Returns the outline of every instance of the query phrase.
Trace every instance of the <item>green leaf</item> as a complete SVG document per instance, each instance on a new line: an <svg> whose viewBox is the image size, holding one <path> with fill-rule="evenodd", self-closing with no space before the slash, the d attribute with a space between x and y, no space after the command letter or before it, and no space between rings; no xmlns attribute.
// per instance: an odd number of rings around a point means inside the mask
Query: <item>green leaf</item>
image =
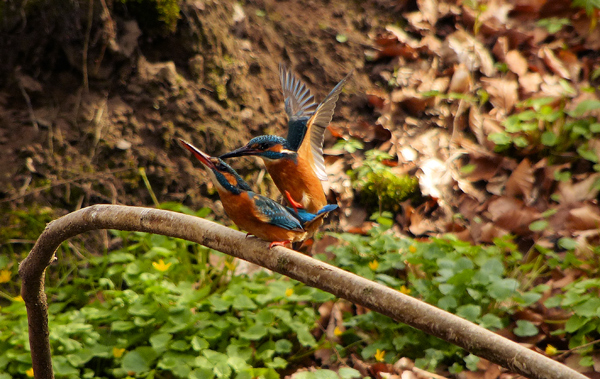
<svg viewBox="0 0 600 379"><path fill-rule="evenodd" d="M542 231L546 229L548 227L549 223L547 220L539 220L533 222L529 225L529 229L532 231L536 232L537 231Z"/></svg>
<svg viewBox="0 0 600 379"><path fill-rule="evenodd" d="M256 324L249 328L244 331L240 332L239 335L242 339L243 338L256 341L261 339L267 335L267 329L264 325L260 324Z"/></svg>
<svg viewBox="0 0 600 379"><path fill-rule="evenodd" d="M584 113L598 109L600 109L600 101L596 100L589 99L583 101L578 104L574 111L573 111L569 114L573 117L581 117ZM574 0L574 4L578 0Z"/></svg>
<svg viewBox="0 0 600 379"><path fill-rule="evenodd" d="M211 379L215 377L213 370L204 368L194 369L190 374L189 379Z"/></svg>
<svg viewBox="0 0 600 379"><path fill-rule="evenodd" d="M240 310L252 310L257 309L257 305L247 296L242 294L239 295L234 298L233 305L232 304L233 309Z"/></svg>
<svg viewBox="0 0 600 379"><path fill-rule="evenodd" d="M558 242L558 245L566 250L574 250L577 246L577 242L573 239L565 237L561 238L560 238Z"/></svg>
<svg viewBox="0 0 600 379"><path fill-rule="evenodd" d="M284 339L282 339L275 342L275 351L278 353L283 354L291 352L293 345L291 341Z"/></svg>
<svg viewBox="0 0 600 379"><path fill-rule="evenodd" d="M128 331L134 328L135 328L135 324L131 321L114 321L111 325L111 330L117 332L123 332Z"/></svg>
<svg viewBox="0 0 600 379"><path fill-rule="evenodd" d="M150 343L155 350L158 350L165 349L167 344L171 340L173 336L171 334L165 333L161 333L153 335L150 338Z"/></svg>
<svg viewBox="0 0 600 379"><path fill-rule="evenodd" d="M592 162L597 163L598 163L598 157L595 152L595 151L588 149L588 147L584 145L577 147L577 153L583 158Z"/></svg>
<svg viewBox="0 0 600 379"><path fill-rule="evenodd" d="M189 350L190 344L183 340L177 340L170 345L170 349L172 350L179 351L183 352Z"/></svg>
<svg viewBox="0 0 600 379"><path fill-rule="evenodd" d="M534 336L538 334L538 329L534 324L529 321L525 320L518 320L516 321L517 327L513 329L514 334L520 337L527 337Z"/></svg>
<svg viewBox="0 0 600 379"><path fill-rule="evenodd" d="M272 362L270 362L266 363L266 366L273 369L283 369L287 367L288 363L287 361L280 357L275 357Z"/></svg>
<svg viewBox="0 0 600 379"><path fill-rule="evenodd" d="M520 284L515 279L509 278L499 280L495 280L489 287L489 295L493 298L497 300L504 300L513 295L516 291Z"/></svg>
<svg viewBox="0 0 600 379"><path fill-rule="evenodd" d="M362 376L359 371L353 368L347 367L344 367L340 368L338 373L341 379L348 379L361 378Z"/></svg>
<svg viewBox="0 0 600 379"><path fill-rule="evenodd" d="M481 318L481 320L480 325L485 328L488 329L494 330L496 329L500 329L504 327L502 320L497 316L490 313L489 313L485 315Z"/></svg>
<svg viewBox="0 0 600 379"><path fill-rule="evenodd" d="M472 371L476 371L478 370L477 365L479 362L480 358L475 355L471 354L468 355L468 356L464 358L464 361L468 370Z"/></svg>
<svg viewBox="0 0 600 379"><path fill-rule="evenodd" d="M320 369L314 372L315 375L315 379L339 379L339 378L338 374L331 370L324 369Z"/></svg>
<svg viewBox="0 0 600 379"><path fill-rule="evenodd" d="M192 348L196 351L201 351L208 348L210 346L208 342L205 339L198 336L194 336L192 339L191 344L192 342Z"/></svg>
<svg viewBox="0 0 600 379"><path fill-rule="evenodd" d="M477 320L481 313L481 307L477 305L471 304L467 304L469 305L464 305L457 308L456 315L457 315L470 321L474 322Z"/></svg>
<svg viewBox="0 0 600 379"><path fill-rule="evenodd" d="M550 131L545 131L547 132L542 133L541 138L540 140L543 145L548 146L554 146L556 145L558 141L558 137L554 132Z"/></svg>
<svg viewBox="0 0 600 379"><path fill-rule="evenodd" d="M589 318L596 317L600 316L600 298L594 298L589 299L584 302L573 307L575 314L584 317Z"/></svg>
<svg viewBox="0 0 600 379"><path fill-rule="evenodd" d="M488 139L497 145L506 145L510 144L512 140L510 136L508 134L501 132L497 132L499 133L493 133L488 136Z"/></svg>
<svg viewBox="0 0 600 379"><path fill-rule="evenodd" d="M122 369L128 372L133 372L137 374L149 371L151 363L156 359L157 355L155 351L152 347L143 346L135 349L135 350L127 352L123 358L122 365Z"/></svg>

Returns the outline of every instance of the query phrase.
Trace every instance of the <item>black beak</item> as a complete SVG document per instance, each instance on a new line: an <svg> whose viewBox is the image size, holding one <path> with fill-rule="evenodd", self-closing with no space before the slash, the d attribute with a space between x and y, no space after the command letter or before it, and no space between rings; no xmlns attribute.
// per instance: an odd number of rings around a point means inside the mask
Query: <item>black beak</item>
<svg viewBox="0 0 600 379"><path fill-rule="evenodd" d="M238 157L242 156L255 155L259 153L261 151L254 149L253 149L247 146L242 146L244 147L239 148L228 153L224 154L219 157L221 159L225 159L233 157Z"/></svg>

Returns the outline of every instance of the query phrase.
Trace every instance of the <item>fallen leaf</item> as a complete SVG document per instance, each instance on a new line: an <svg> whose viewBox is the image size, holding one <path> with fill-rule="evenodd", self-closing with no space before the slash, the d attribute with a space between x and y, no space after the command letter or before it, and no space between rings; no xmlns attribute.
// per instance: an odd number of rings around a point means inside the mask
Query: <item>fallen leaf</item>
<svg viewBox="0 0 600 379"><path fill-rule="evenodd" d="M527 61L518 50L510 50L506 55L506 63L509 69L520 77L526 74L528 70L528 65Z"/></svg>
<svg viewBox="0 0 600 379"><path fill-rule="evenodd" d="M534 171L529 160L526 157L516 168L509 177L506 183L506 195L514 197L521 195L525 198L526 204L531 204L532 200L532 190L535 182Z"/></svg>
<svg viewBox="0 0 600 379"><path fill-rule="evenodd" d="M417 5L420 11L424 18L431 26L435 26L437 22L438 18L438 0L417 0Z"/></svg>
<svg viewBox="0 0 600 379"><path fill-rule="evenodd" d="M502 109L505 113L503 114L509 114L512 110L518 101L518 84L515 80L511 80L503 78L482 78L481 80L484 84L484 88L490 95L490 101L495 108Z"/></svg>
<svg viewBox="0 0 600 379"><path fill-rule="evenodd" d="M531 235L532 233L529 229L529 225L534 221L540 219L540 214L536 209L525 206L521 200L503 196L493 200L489 203L488 210L493 221L501 228L519 235Z"/></svg>
<svg viewBox="0 0 600 379"><path fill-rule="evenodd" d="M445 39L448 46L456 55L459 62L464 63L469 70L473 71L478 69L489 78L495 75L496 71L491 55L484 45L471 35L460 28Z"/></svg>
<svg viewBox="0 0 600 379"><path fill-rule="evenodd" d="M573 209L569 212L568 221L567 225L568 229L581 230L597 229L600 228L600 211L597 206L592 206L588 204L581 207Z"/></svg>
<svg viewBox="0 0 600 379"><path fill-rule="evenodd" d="M531 73L527 73L523 75L518 78L519 85L521 86L521 90L526 94L533 93L538 93L539 89L542 82L542 76L538 73L535 72Z"/></svg>
<svg viewBox="0 0 600 379"><path fill-rule="evenodd" d="M596 173L588 176L588 177L576 183L571 180L567 182L559 182L557 193L559 197L561 205L567 205L593 199L597 197L599 191L596 184L600 178L600 173Z"/></svg>
<svg viewBox="0 0 600 379"><path fill-rule="evenodd" d="M540 58L542 58L546 64L551 70L551 71L565 79L571 79L571 75L569 71L565 66L563 62L558 58L556 56L551 49L545 46L540 49L538 54Z"/></svg>

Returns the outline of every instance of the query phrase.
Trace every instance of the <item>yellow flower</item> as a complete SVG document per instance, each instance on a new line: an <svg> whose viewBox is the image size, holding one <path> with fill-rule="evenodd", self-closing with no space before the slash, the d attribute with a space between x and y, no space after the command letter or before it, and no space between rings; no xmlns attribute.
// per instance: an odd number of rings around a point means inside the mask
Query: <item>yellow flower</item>
<svg viewBox="0 0 600 379"><path fill-rule="evenodd" d="M415 253L417 250L416 246L412 245L409 247L409 251L412 253Z"/></svg>
<svg viewBox="0 0 600 379"><path fill-rule="evenodd" d="M288 297L290 297L294 292L295 291L291 288L288 288L285 292L285 296Z"/></svg>
<svg viewBox="0 0 600 379"><path fill-rule="evenodd" d="M15 297L14 296L13 301L18 302L24 302L24 301L21 295Z"/></svg>
<svg viewBox="0 0 600 379"><path fill-rule="evenodd" d="M373 260L375 261L369 262L369 264L368 264L371 270L376 271L379 266L379 264L377 260Z"/></svg>
<svg viewBox="0 0 600 379"><path fill-rule="evenodd" d="M342 331L337 325L334 330L334 335L339 337L340 336L344 333Z"/></svg>
<svg viewBox="0 0 600 379"><path fill-rule="evenodd" d="M168 270L171 266L171 263L165 263L162 258L158 262L154 262L152 263L153 267L159 271L164 272Z"/></svg>
<svg viewBox="0 0 600 379"><path fill-rule="evenodd" d="M555 347L549 344L548 344L545 350L546 355L549 356L553 356L557 354L558 353L558 349Z"/></svg>
<svg viewBox="0 0 600 379"><path fill-rule="evenodd" d="M34 372L33 368L31 368L26 371L26 375L29 377L34 377Z"/></svg>
<svg viewBox="0 0 600 379"><path fill-rule="evenodd" d="M10 281L11 277L11 271L6 269L0 271L0 283L6 283Z"/></svg>
<svg viewBox="0 0 600 379"><path fill-rule="evenodd" d="M400 289L400 292L406 295L409 295L411 292L411 290L404 285L402 285Z"/></svg>
<svg viewBox="0 0 600 379"><path fill-rule="evenodd" d="M379 362L383 362L384 360L385 354L385 350L383 350L377 349L376 353L375 354L375 359Z"/></svg>
<svg viewBox="0 0 600 379"><path fill-rule="evenodd" d="M112 352L114 357L117 358L121 358L126 350L125 348L121 348L113 347Z"/></svg>
<svg viewBox="0 0 600 379"><path fill-rule="evenodd" d="M224 264L228 270L229 269L230 271L234 271L236 266L234 262L225 261Z"/></svg>

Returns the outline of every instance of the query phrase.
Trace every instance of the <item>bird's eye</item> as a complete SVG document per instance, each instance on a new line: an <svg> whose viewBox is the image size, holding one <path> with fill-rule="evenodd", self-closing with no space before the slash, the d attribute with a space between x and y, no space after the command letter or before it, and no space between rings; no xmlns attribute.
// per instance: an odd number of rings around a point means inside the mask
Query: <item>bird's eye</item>
<svg viewBox="0 0 600 379"><path fill-rule="evenodd" d="M261 143L263 144L260 144L259 149L262 150L267 150L269 147L269 145L265 143Z"/></svg>

